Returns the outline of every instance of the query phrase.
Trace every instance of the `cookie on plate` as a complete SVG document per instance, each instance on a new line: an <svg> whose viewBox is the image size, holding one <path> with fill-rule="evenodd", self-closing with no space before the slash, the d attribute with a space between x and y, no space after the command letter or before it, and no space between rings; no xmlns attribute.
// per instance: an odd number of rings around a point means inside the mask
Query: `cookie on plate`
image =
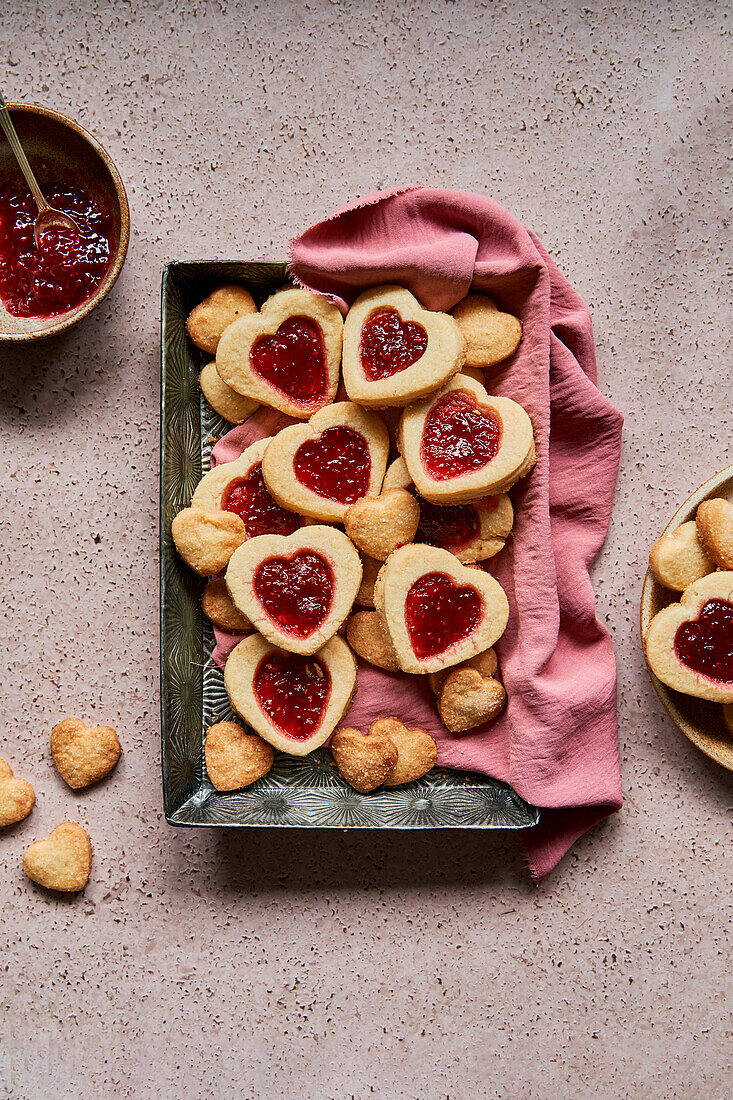
<svg viewBox="0 0 733 1100"><path fill-rule="evenodd" d="M697 534L704 550L717 566L726 570L733 569L733 504L722 498L712 498L702 502L698 507L696 518Z"/></svg>
<svg viewBox="0 0 733 1100"><path fill-rule="evenodd" d="M251 295L245 288L235 284L225 284L216 288L198 305L194 308L187 320L187 331L190 338L197 347L210 354L215 354L222 334L229 326L240 318L257 312L257 307Z"/></svg>
<svg viewBox="0 0 733 1100"><path fill-rule="evenodd" d="M177 551L186 564L201 576L209 576L221 572L226 566L233 552L246 538L245 525L239 516L231 512L190 507L180 511L172 521L171 532Z"/></svg>
<svg viewBox="0 0 733 1100"><path fill-rule="evenodd" d="M697 527L695 521L688 521L672 532L664 535L654 544L649 557L649 567L657 582L666 588L675 591L682 591L695 581L715 570L715 564L705 552L697 534Z"/></svg>
<svg viewBox="0 0 733 1100"><path fill-rule="evenodd" d="M522 326L520 321L511 314L501 311L489 297L481 294L469 294L453 309L452 314L464 337L466 345L465 363L468 367L485 369L495 366L515 353L522 339Z"/></svg>
<svg viewBox="0 0 733 1100"><path fill-rule="evenodd" d="M213 725L207 730L204 746L206 768L210 781L217 791L226 792L250 786L269 772L274 762L274 754L271 745L255 734L249 733L236 723L229 721L223 721Z"/></svg>
<svg viewBox="0 0 733 1100"><path fill-rule="evenodd" d="M202 369L200 375L200 389L211 408L224 419L233 424L241 424L259 407L258 402L252 400L237 393L224 383L217 372L215 362L211 362Z"/></svg>
<svg viewBox="0 0 733 1100"><path fill-rule="evenodd" d="M413 541L420 521L420 510L413 496L404 489L394 488L375 497L363 497L350 506L344 517L344 528L347 535L358 549L368 556L381 561L385 561L394 550Z"/></svg>
<svg viewBox="0 0 733 1100"><path fill-rule="evenodd" d="M222 630L234 633L245 633L252 629L252 625L248 618L234 604L227 589L224 577L214 577L206 585L202 598L202 608L203 612L215 626Z"/></svg>

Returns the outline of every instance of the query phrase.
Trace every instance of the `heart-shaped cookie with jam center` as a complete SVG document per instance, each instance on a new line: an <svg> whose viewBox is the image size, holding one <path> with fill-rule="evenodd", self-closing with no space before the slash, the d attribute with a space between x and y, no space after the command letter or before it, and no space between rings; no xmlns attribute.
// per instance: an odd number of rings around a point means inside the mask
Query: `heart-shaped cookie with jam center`
<svg viewBox="0 0 733 1100"><path fill-rule="evenodd" d="M333 401L338 387L343 327L340 311L324 296L303 289L288 287L275 292L263 305L259 314L241 318L224 331L216 349L216 368L223 382L238 393L300 419L306 419L319 409Z"/></svg>
<svg viewBox="0 0 733 1100"><path fill-rule="evenodd" d="M194 492L191 503L192 507L227 511L238 515L244 524L247 539L267 534L289 535L302 526L305 521L301 516L284 508L273 499L265 484L262 472L262 459L272 437L266 437L250 445L236 460L218 465L204 475Z"/></svg>
<svg viewBox="0 0 733 1100"><path fill-rule="evenodd" d="M263 476L269 492L283 507L323 522L342 522L347 509L359 498L379 495L387 463L389 444L387 430L379 417L350 402L338 402L317 412L307 424L298 424L282 429L267 445L262 463Z"/></svg>
<svg viewBox="0 0 733 1100"><path fill-rule="evenodd" d="M733 571L719 571L697 580L685 590L679 603L670 604L656 614L649 625L644 640L646 661L654 675L670 688L691 696L723 703L733 703Z"/></svg>
<svg viewBox="0 0 733 1100"><path fill-rule="evenodd" d="M486 369L503 361L516 352L522 337L522 326L520 321L510 313L501 312L491 299L481 294L470 294L453 309L452 313L464 337L466 344L466 365L472 368Z"/></svg>
<svg viewBox="0 0 733 1100"><path fill-rule="evenodd" d="M4 760L0 759L0 828L15 824L25 819L31 812L35 804L35 793L30 783L23 779L14 776L12 769Z"/></svg>
<svg viewBox="0 0 733 1100"><path fill-rule="evenodd" d="M86 886L90 875L92 852L90 839L85 829L76 822L63 822L54 829L47 839L36 841L27 848L23 858L23 869L30 879L46 888L63 892L78 892Z"/></svg>
<svg viewBox="0 0 733 1100"><path fill-rule="evenodd" d="M287 536L263 535L245 542L230 559L225 578L229 593L235 605L270 642L290 652L308 655L315 653L337 632L351 610L362 579L362 564L357 551L344 533L332 527L313 525Z"/></svg>
<svg viewBox="0 0 733 1100"><path fill-rule="evenodd" d="M341 720L350 704L356 689L356 662L348 646L336 635L313 656L286 652L273 646L258 634L253 634L239 643L228 657L224 672L225 685L233 708L262 737L277 749L296 756L304 756L324 743Z"/></svg>
<svg viewBox="0 0 733 1100"><path fill-rule="evenodd" d="M375 587L375 607L382 618L403 671L413 673L430 673L459 663L492 646L503 633L507 625L509 610L507 598L500 584L481 569L465 566L447 551L413 543L394 552L380 572Z"/></svg>
<svg viewBox="0 0 733 1100"><path fill-rule="evenodd" d="M51 732L51 753L59 774L72 789L82 789L101 780L116 766L122 751L117 733L112 727L99 725L89 727L79 718L67 718L58 723Z"/></svg>
<svg viewBox="0 0 733 1100"><path fill-rule="evenodd" d="M450 315L424 309L413 295L403 287L387 285L369 289L357 299L349 311L344 325L342 370L346 390L352 400L368 407L402 406L420 398L444 384L463 365L465 348L463 337L457 324Z"/></svg>
<svg viewBox="0 0 733 1100"><path fill-rule="evenodd" d="M529 472L536 460L532 424L525 410L511 399L492 396L475 380L461 374L454 378L439 392L405 410L400 421L399 446L410 476L419 494L432 503L441 504L469 502L504 492Z"/></svg>

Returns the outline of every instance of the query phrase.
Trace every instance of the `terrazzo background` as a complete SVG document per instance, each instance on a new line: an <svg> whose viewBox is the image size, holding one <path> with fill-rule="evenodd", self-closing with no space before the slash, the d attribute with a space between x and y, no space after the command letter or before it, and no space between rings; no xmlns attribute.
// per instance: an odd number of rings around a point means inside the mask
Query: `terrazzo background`
<svg viewBox="0 0 733 1100"><path fill-rule="evenodd" d="M30 819L0 839L0 1094L15 1098L126 1096L275 1098L670 1097L729 1097L733 1027L730 967L733 777L696 752L662 713L642 663L636 612L648 547L680 500L731 458L730 153L731 3L449 3L287 3L8 2L0 26L3 89L9 99L37 100L74 115L106 144L128 184L134 231L123 275L106 303L76 331L38 346L0 350L2 462L2 755L35 784L39 803ZM158 317L161 264L172 257L281 258L289 237L355 195L406 181L488 191L534 230L593 310L602 388L626 415L624 455L610 535L595 570L598 606L618 645L625 810L585 838L541 888L531 887L514 839L481 835L327 836L173 830L162 821L159 767L157 582ZM118 725L126 753L111 780L86 794L71 795L51 766L47 746L51 724L67 712ZM82 897L56 900L25 880L19 863L24 847L67 815L87 823L95 848L92 881Z"/></svg>

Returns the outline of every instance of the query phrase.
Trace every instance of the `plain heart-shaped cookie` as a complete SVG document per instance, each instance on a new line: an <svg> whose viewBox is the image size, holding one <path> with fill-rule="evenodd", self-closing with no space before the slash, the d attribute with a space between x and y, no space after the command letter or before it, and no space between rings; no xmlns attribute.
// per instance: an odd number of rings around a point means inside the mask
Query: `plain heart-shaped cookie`
<svg viewBox="0 0 733 1100"><path fill-rule="evenodd" d="M226 584L234 604L269 641L290 652L308 655L316 652L336 633L350 612L362 578L361 560L355 548L343 532L332 527L312 525L287 536L264 535L247 541L233 554L226 571Z"/></svg>
<svg viewBox="0 0 733 1100"><path fill-rule="evenodd" d="M275 292L264 304L259 314L243 318L227 328L220 339L216 354L216 368L223 381L239 394L300 419L306 419L333 401L338 387L343 327L341 313L326 297L303 289L288 287Z"/></svg>
<svg viewBox="0 0 733 1100"><path fill-rule="evenodd" d="M398 759L398 749L387 735L376 730L373 725L366 735L357 730L345 728L337 731L332 740L330 747L341 778L360 793L369 793L381 785L392 771Z"/></svg>
<svg viewBox="0 0 733 1100"><path fill-rule="evenodd" d="M216 364L212 361L203 368L200 374L199 382L201 391L209 405L217 414L230 423L235 424L241 424L259 407L258 403L237 393L223 382L216 369Z"/></svg>
<svg viewBox="0 0 733 1100"><path fill-rule="evenodd" d="M245 288L235 284L225 284L216 288L198 305L194 308L187 320L187 331L190 338L197 347L210 354L215 354L222 334L229 326L240 318L257 312L257 307L251 295Z"/></svg>
<svg viewBox="0 0 733 1100"><path fill-rule="evenodd" d="M0 829L27 819L35 804L35 793L31 785L25 780L14 776L11 768L6 761L0 759Z"/></svg>
<svg viewBox="0 0 733 1100"><path fill-rule="evenodd" d="M245 525L239 516L229 511L213 510L192 507L181 510L174 518L171 525L171 534L178 553L185 563L201 576L210 576L224 569L235 549L245 541L246 535Z"/></svg>
<svg viewBox="0 0 733 1100"><path fill-rule="evenodd" d="M76 822L63 822L54 829L47 839L34 842L27 848L23 858L23 868L29 878L45 888L65 892L76 892L82 890L87 884L90 874L92 851L90 839L84 828Z"/></svg>
<svg viewBox="0 0 733 1100"><path fill-rule="evenodd" d="M374 588L379 571L383 563L366 555L361 555L363 572L362 579L359 590L355 599L355 604L372 609L374 608Z"/></svg>
<svg viewBox="0 0 733 1100"><path fill-rule="evenodd" d="M507 625L509 610L507 598L500 584L481 569L465 566L446 550L412 543L395 552L380 571L375 587L375 606L385 625L401 668L409 673L431 673L457 664L492 646L503 633Z"/></svg>
<svg viewBox="0 0 733 1100"><path fill-rule="evenodd" d="M447 679L453 672L468 668L472 668L478 671L482 677L489 679L493 678L498 669L498 662L494 648L489 648L457 666L441 670L435 673L431 673L428 677L431 689L436 698L440 697L444 685Z"/></svg>
<svg viewBox="0 0 733 1100"><path fill-rule="evenodd" d="M690 585L684 592L679 603L670 604L656 614L649 625L644 640L646 660L653 674L670 688L692 696L722 703L733 703L733 571L720 571L706 576Z"/></svg>
<svg viewBox="0 0 733 1100"><path fill-rule="evenodd" d="M348 646L336 635L313 656L289 653L273 646L258 634L253 634L239 643L228 657L224 672L225 686L233 707L250 726L275 748L296 756L304 756L324 743L341 720L356 690L356 662Z"/></svg>
<svg viewBox="0 0 733 1100"><path fill-rule="evenodd" d="M371 724L370 734L387 737L394 745L397 750L397 761L383 781L383 786L394 787L409 783L420 778L432 769L437 759L437 746L435 740L425 731L419 728L409 729L396 717L385 717Z"/></svg>
<svg viewBox="0 0 733 1100"><path fill-rule="evenodd" d="M362 498L349 507L344 517L344 528L347 535L362 552L375 559L384 561L398 548L413 541L420 521L420 510L413 496L404 489L396 488L383 493L378 497L368 497Z"/></svg>
<svg viewBox="0 0 733 1100"><path fill-rule="evenodd" d="M403 406L442 386L464 363L464 341L457 323L447 314L425 310L411 293L403 287L387 285L370 289L356 299L347 316L344 327L343 366L344 384L351 400L368 407Z"/></svg>
<svg viewBox="0 0 733 1100"><path fill-rule="evenodd" d="M451 312L466 342L466 366L484 369L496 365L515 353L522 339L522 326L520 321L510 313L501 312L491 299L481 294L469 294Z"/></svg>
<svg viewBox="0 0 733 1100"><path fill-rule="evenodd" d="M655 544L650 552L649 567L657 582L666 588L676 591L682 591L695 581L715 570L715 564L706 554L698 538L695 520L683 524L673 532L663 535Z"/></svg>
<svg viewBox="0 0 733 1100"><path fill-rule="evenodd" d="M399 671L400 667L389 636L384 626L382 618L376 611L359 611L351 615L347 623L347 639L349 644L359 657L378 667L391 672Z"/></svg>
<svg viewBox="0 0 733 1100"><path fill-rule="evenodd" d="M464 503L504 492L529 472L536 460L532 424L525 410L511 399L491 396L473 379L461 374L453 378L441 391L406 409L401 418L399 433L400 450L411 478L418 492L424 499L437 504Z"/></svg>
<svg viewBox="0 0 733 1100"><path fill-rule="evenodd" d="M386 428L379 417L349 402L338 402L317 412L307 424L297 424L283 429L271 440L265 451L262 466L265 483L272 496L284 507L322 522L342 522L348 507L361 497L379 495L386 467L389 445Z"/></svg>
<svg viewBox="0 0 733 1100"><path fill-rule="evenodd" d="M733 569L733 504L724 498L711 498L701 503L698 507L696 517L697 534L704 551L719 568L726 570Z"/></svg>
<svg viewBox="0 0 733 1100"><path fill-rule="evenodd" d="M269 772L274 762L274 754L271 745L255 734L249 733L236 723L229 721L223 721L211 726L206 733L204 748L205 763L209 778L216 791L225 792L250 786Z"/></svg>
<svg viewBox="0 0 733 1100"><path fill-rule="evenodd" d="M246 633L252 629L252 625L248 618L234 604L227 589L224 577L214 577L207 583L202 596L202 610L214 625L225 631L235 633Z"/></svg>
<svg viewBox="0 0 733 1100"><path fill-rule="evenodd" d="M66 783L73 789L81 789L99 781L107 775L117 764L122 750L116 731L112 727L99 725L90 727L78 718L67 718L58 723L51 732L51 752L57 770Z"/></svg>
<svg viewBox="0 0 733 1100"><path fill-rule="evenodd" d="M491 677L484 677L476 668L465 667L451 671L443 684L438 703L438 709L441 719L448 730L454 733L467 731L493 719L499 714L506 704L506 693L502 684Z"/></svg>

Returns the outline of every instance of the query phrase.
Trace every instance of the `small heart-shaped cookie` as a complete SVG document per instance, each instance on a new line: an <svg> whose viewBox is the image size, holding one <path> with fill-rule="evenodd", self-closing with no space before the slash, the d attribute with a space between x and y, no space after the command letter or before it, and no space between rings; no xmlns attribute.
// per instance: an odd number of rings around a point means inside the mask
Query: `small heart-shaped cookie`
<svg viewBox="0 0 733 1100"><path fill-rule="evenodd" d="M236 633L245 633L252 629L252 625L248 618L236 606L229 595L224 577L215 577L207 583L202 598L202 610L214 625L225 631Z"/></svg>
<svg viewBox="0 0 733 1100"><path fill-rule="evenodd" d="M245 288L235 284L225 284L214 289L189 315L186 327L190 338L197 347L210 354L215 354L222 334L233 323L241 317L257 313L257 307L251 295Z"/></svg>
<svg viewBox="0 0 733 1100"><path fill-rule="evenodd" d="M347 535L362 552L375 559L384 561L398 548L413 541L420 518L420 508L412 495L404 489L395 488L377 497L363 497L350 506L344 517L344 528Z"/></svg>
<svg viewBox="0 0 733 1100"><path fill-rule="evenodd" d="M469 294L453 309L452 314L465 340L466 346L465 365L474 368L487 368L496 365L515 353L522 339L522 326L520 321L511 314L502 312L490 298L480 294Z"/></svg>
<svg viewBox="0 0 733 1100"><path fill-rule="evenodd" d="M355 604L372 609L374 608L374 588L379 571L383 563L365 555L361 555L363 571L362 579L359 590L355 599Z"/></svg>
<svg viewBox="0 0 733 1100"><path fill-rule="evenodd" d="M666 588L676 591L682 591L695 581L715 570L715 564L706 554L698 538L696 522L690 521L683 524L672 533L663 535L654 545L649 555L649 567L657 582Z"/></svg>
<svg viewBox="0 0 733 1100"><path fill-rule="evenodd" d="M246 539L246 528L241 518L233 512L192 507L181 510L172 521L171 532L177 551L186 564L201 576L208 576L223 571L233 553Z"/></svg>
<svg viewBox="0 0 733 1100"><path fill-rule="evenodd" d="M733 570L733 504L724 498L712 498L703 502L698 506L696 518L697 534L704 550L719 568L726 570Z"/></svg>
<svg viewBox="0 0 733 1100"><path fill-rule="evenodd" d="M272 496L284 507L322 522L342 522L348 507L363 496L377 496L380 491L388 457L389 445L387 430L379 417L350 402L337 402L317 412L307 424L297 424L283 429L269 442L262 461L263 478Z"/></svg>
<svg viewBox="0 0 733 1100"><path fill-rule="evenodd" d="M75 822L63 822L55 828L47 839L34 842L27 848L23 858L23 868L28 877L45 888L65 892L76 892L82 890L87 884L90 874L92 851L90 839L85 829Z"/></svg>
<svg viewBox="0 0 733 1100"><path fill-rule="evenodd" d="M463 667L450 672L443 686L438 703L438 709L441 719L448 730L455 733L466 731L491 720L497 716L506 704L506 693L503 685L496 680L482 676L476 669Z"/></svg>
<svg viewBox="0 0 733 1100"><path fill-rule="evenodd" d="M217 372L215 362L212 361L203 368L200 374L200 389L211 408L224 419L233 424L241 424L259 407L258 403L246 397L241 396L224 383Z"/></svg>
<svg viewBox="0 0 733 1100"><path fill-rule="evenodd" d="M356 662L347 644L335 635L313 656L290 653L274 647L258 634L253 634L239 643L228 657L224 673L225 684L232 706L250 726L274 747L295 756L304 756L324 743L346 712L356 689Z"/></svg>
<svg viewBox="0 0 733 1100"><path fill-rule="evenodd" d="M9 765L4 760L0 759L0 828L15 824L25 819L31 812L35 803L35 794L33 788L26 780L15 777Z"/></svg>
<svg viewBox="0 0 733 1100"><path fill-rule="evenodd" d="M230 721L223 721L211 726L206 733L204 751L207 773L216 790L223 792L239 789L249 786L268 773L273 765L274 755L272 746L255 734L248 733L237 724Z"/></svg>
<svg viewBox="0 0 733 1100"><path fill-rule="evenodd" d="M370 727L370 734L385 737L391 740L397 750L397 761L383 781L383 786L392 787L402 785L420 778L432 769L437 759L437 746L435 740L425 731L419 728L409 729L396 717L388 717L376 720Z"/></svg>
<svg viewBox="0 0 733 1100"><path fill-rule="evenodd" d="M362 568L358 553L344 533L332 527L312 524L288 536L264 535L247 541L233 554L226 571L226 585L234 603L269 641L290 652L309 655L321 648L338 630L350 612L361 582Z"/></svg>
<svg viewBox="0 0 733 1100"><path fill-rule="evenodd" d="M399 671L400 667L389 636L377 611L359 611L351 615L347 623L347 640L356 654L370 663L387 671L394 672Z"/></svg>
<svg viewBox="0 0 733 1100"><path fill-rule="evenodd" d="M216 368L223 381L238 393L300 419L305 419L334 400L338 386L342 342L343 322L340 312L326 297L304 289L286 287L273 294L263 305L259 315L241 318L226 330L219 342L216 354Z"/></svg>
<svg viewBox="0 0 733 1100"><path fill-rule="evenodd" d="M331 742L331 750L340 775L347 783L360 793L367 793L379 787L392 771L398 759L397 748L388 736L375 730L374 724L366 735L357 730L345 728L337 731Z"/></svg>
<svg viewBox="0 0 733 1100"><path fill-rule="evenodd" d="M57 770L66 783L73 789L84 788L104 778L117 764L122 751L116 731L112 727L98 725L89 728L81 719L67 717L53 728L51 736L51 752Z"/></svg>
<svg viewBox="0 0 733 1100"><path fill-rule="evenodd" d="M457 666L432 673L428 677L431 689L436 697L440 696L445 682L452 672L467 668L472 668L479 672L481 676L487 679L493 678L498 669L498 662L494 648L489 648Z"/></svg>
<svg viewBox="0 0 733 1100"><path fill-rule="evenodd" d="M399 286L388 285L372 288L357 298L348 313L344 327L343 366L344 384L351 400L368 407L403 406L438 388L459 370L464 360L464 341L457 323L447 314L425 310L409 291Z"/></svg>

